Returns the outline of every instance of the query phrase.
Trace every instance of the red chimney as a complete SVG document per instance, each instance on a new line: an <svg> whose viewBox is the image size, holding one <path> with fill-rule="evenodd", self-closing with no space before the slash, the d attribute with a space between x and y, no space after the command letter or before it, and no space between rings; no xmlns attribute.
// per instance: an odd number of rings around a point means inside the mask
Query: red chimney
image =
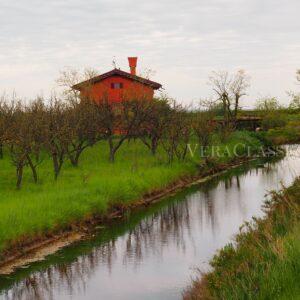
<svg viewBox="0 0 300 300"><path fill-rule="evenodd" d="M128 57L129 64L130 70L130 72L132 75L136 75L136 71L137 61L138 58L136 57Z"/></svg>

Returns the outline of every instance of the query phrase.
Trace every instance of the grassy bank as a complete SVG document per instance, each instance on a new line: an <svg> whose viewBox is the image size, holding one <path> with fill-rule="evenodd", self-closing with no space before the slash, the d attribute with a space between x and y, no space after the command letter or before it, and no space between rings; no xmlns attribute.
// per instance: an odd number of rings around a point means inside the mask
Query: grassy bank
<svg viewBox="0 0 300 300"><path fill-rule="evenodd" d="M300 299L300 234L300 177L291 187L283 190L282 192L273 194L271 199L265 205L265 209L268 215L263 219L257 219L251 224L245 224L241 232L236 238L236 245L229 244L222 249L211 261L212 271L204 275L200 281L195 281L192 287L185 295L185 299Z"/></svg>
<svg viewBox="0 0 300 300"><path fill-rule="evenodd" d="M84 152L81 158L79 167L75 168L69 163L64 164L61 175L56 182L53 178L52 164L49 158L45 158L39 167L39 181L36 185L32 179L29 169L25 169L23 185L21 190L15 190L15 171L6 152L0 163L0 183L1 187L0 210L0 252L5 254L5 250L22 244L24 240L28 241L60 229L68 228L71 223L88 218L93 215L105 215L112 205L125 206L138 200L144 195L158 189L163 189L180 178L199 174L199 165L201 161L198 156L192 158L189 154L185 161L175 161L169 165L164 153L161 148L156 156L152 156L149 150L139 141L133 141L123 145L117 155L115 163L108 163L108 150L106 142L100 143ZM225 152L225 146L232 150L237 143L243 143L253 149L259 149L263 144L253 133L243 132L236 132L229 137L225 144L219 144ZM230 162L235 158L230 154L213 162L222 164ZM221 143L216 139L215 143Z"/></svg>
<svg viewBox="0 0 300 300"><path fill-rule="evenodd" d="M290 121L292 122L288 122L285 126L281 128L271 129L266 133L266 137L274 144L278 145L285 144L299 143L300 141L300 121Z"/></svg>
<svg viewBox="0 0 300 300"><path fill-rule="evenodd" d="M291 113L278 111L270 115L271 116L266 115L262 122L262 126L266 131L266 137L274 144L280 145L281 144L296 143L300 143L300 114L295 112Z"/></svg>

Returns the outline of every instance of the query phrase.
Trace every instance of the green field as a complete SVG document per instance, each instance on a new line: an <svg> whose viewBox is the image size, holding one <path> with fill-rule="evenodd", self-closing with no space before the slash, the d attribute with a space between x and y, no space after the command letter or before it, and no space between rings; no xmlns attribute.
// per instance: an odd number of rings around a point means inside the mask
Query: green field
<svg viewBox="0 0 300 300"><path fill-rule="evenodd" d="M79 167L73 167L67 160L57 181L53 180L52 161L46 156L42 163L38 168L39 182L34 184L29 168L25 168L24 178L21 190L16 190L15 185L16 177L14 168L10 160L9 154L5 152L4 159L0 160L0 183L1 187L0 214L0 251L26 239L44 234L58 228L63 229L75 221L79 221L93 214L105 214L110 206L114 204L125 205L131 202L139 200L144 194L157 189L162 189L183 176L196 174L199 170L199 159L191 158L189 154L185 162L175 160L172 164L168 164L162 148L154 158L147 147L139 141L133 141L125 143L117 154L115 163L108 163L108 146L104 141L84 151L79 162ZM253 133L241 132L234 132L223 147L227 144L231 148L241 142L256 148L262 145ZM228 156L220 159L219 163L225 163L233 157Z"/></svg>

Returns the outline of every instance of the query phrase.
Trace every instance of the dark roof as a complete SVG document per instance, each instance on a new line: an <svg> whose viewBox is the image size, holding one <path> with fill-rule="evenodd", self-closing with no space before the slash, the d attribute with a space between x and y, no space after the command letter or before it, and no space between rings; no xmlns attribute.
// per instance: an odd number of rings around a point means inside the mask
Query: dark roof
<svg viewBox="0 0 300 300"><path fill-rule="evenodd" d="M158 89L162 87L162 85L156 82L143 78L139 76L133 75L130 73L123 71L119 69L114 69L108 72L97 76L90 79L77 84L73 86L74 89L79 90L85 86L89 84L93 84L103 80L109 77L116 75L130 79L152 87L154 89Z"/></svg>

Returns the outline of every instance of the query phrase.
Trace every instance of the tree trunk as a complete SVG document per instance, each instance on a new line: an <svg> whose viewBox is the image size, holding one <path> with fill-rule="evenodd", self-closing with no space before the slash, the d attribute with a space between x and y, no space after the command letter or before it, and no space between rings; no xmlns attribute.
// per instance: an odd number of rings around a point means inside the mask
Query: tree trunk
<svg viewBox="0 0 300 300"><path fill-rule="evenodd" d="M23 175L23 164L20 164L17 168L17 180L16 187L18 190L22 187L21 186Z"/></svg>
<svg viewBox="0 0 300 300"><path fill-rule="evenodd" d="M234 109L233 124L235 130L237 126L237 118L239 103L239 96L236 95L235 98L235 105Z"/></svg>
<svg viewBox="0 0 300 300"><path fill-rule="evenodd" d="M184 161L186 157L188 148L187 144L184 148L182 156L182 160Z"/></svg>
<svg viewBox="0 0 300 300"><path fill-rule="evenodd" d="M68 155L71 163L73 165L71 166L78 167L78 165L80 153L79 152L79 155L77 151L76 153L73 157L73 155L69 153Z"/></svg>
<svg viewBox="0 0 300 300"><path fill-rule="evenodd" d="M54 179L57 180L59 173L59 165L58 160L58 156L56 153L52 155L53 162L54 172Z"/></svg>
<svg viewBox="0 0 300 300"><path fill-rule="evenodd" d="M75 155L72 159L71 162L74 167L78 167L79 162L79 158L84 149L82 148L81 148L77 150Z"/></svg>
<svg viewBox="0 0 300 300"><path fill-rule="evenodd" d="M115 155L113 154L115 154L114 149L113 142L111 137L108 138L109 150L109 160L112 164L113 163L115 159Z"/></svg>
<svg viewBox="0 0 300 300"><path fill-rule="evenodd" d="M69 158L71 163L74 167L78 167L79 161L80 156L84 150L88 147L88 145L84 145L84 141L81 141L79 144L75 145L73 143L73 150L69 151L68 149L67 154Z"/></svg>
<svg viewBox="0 0 300 300"><path fill-rule="evenodd" d="M84 148L78 148L76 152L74 157L72 158L71 162L74 167L78 167L79 162L79 158L81 154L86 147Z"/></svg>
<svg viewBox="0 0 300 300"><path fill-rule="evenodd" d="M171 147L168 151L168 163L171 164L173 162L174 158L174 149L172 148Z"/></svg>
<svg viewBox="0 0 300 300"><path fill-rule="evenodd" d="M157 146L158 144L156 139L152 139L151 142L151 152L154 157L156 154Z"/></svg>
<svg viewBox="0 0 300 300"><path fill-rule="evenodd" d="M114 163L115 159L115 153L113 149L110 149L109 160L111 163Z"/></svg>
<svg viewBox="0 0 300 300"><path fill-rule="evenodd" d="M39 182L38 181L38 177L36 167L32 161L31 157L28 154L27 156L27 160L32 172L33 178L35 183Z"/></svg>
<svg viewBox="0 0 300 300"><path fill-rule="evenodd" d="M57 152L53 152L52 155L53 164L54 170L54 178L56 181L61 170L63 164L65 152L62 149L59 154Z"/></svg>
<svg viewBox="0 0 300 300"><path fill-rule="evenodd" d="M151 146L147 141L145 137L141 137L141 140L147 147L148 148L151 150Z"/></svg>
<svg viewBox="0 0 300 300"><path fill-rule="evenodd" d="M115 145L114 146L112 137L109 137L108 140L110 152L109 155L109 161L112 163L114 163L115 159L115 155L117 151L126 139L125 137L121 138L117 144Z"/></svg>

